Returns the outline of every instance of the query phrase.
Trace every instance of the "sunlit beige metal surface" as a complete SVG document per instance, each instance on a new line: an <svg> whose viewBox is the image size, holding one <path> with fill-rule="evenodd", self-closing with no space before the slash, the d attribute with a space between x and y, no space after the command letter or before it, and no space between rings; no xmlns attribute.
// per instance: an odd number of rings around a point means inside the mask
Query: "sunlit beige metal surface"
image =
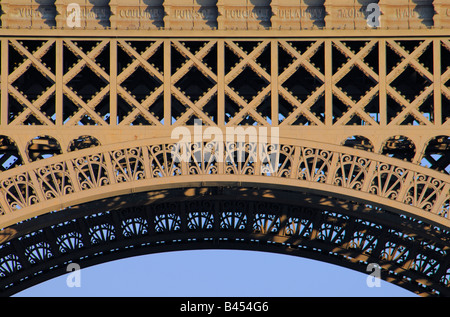
<svg viewBox="0 0 450 317"><path fill-rule="evenodd" d="M424 255L416 246L401 256L386 256L382 247L360 250L357 257L383 262L389 274L384 278L423 295L442 295L448 291L450 276L447 233L450 226L450 4L443 0L338 0L231 0L181 0L2 0L0 36L0 156L0 227L4 228L0 259L0 276L4 276L4 288L23 289L23 280L38 274L32 262L55 267L61 265L56 238L43 259L36 256L45 240L38 242L28 238L43 230L53 230L45 219L100 200L108 200L111 213L122 205L119 201L130 195L189 188L257 188L289 193L309 206L313 200L321 209L339 204L339 212L355 215L353 208L374 209L370 221L380 220L380 228L386 225L382 213L395 214L406 222L395 229L406 234L406 227L418 229L416 237L432 236L439 230L439 237L421 244L443 250ZM217 161L204 159L207 141L195 148L189 163L173 162L170 151L178 140L171 137L175 128L184 127L195 136L194 120L201 120L203 129L214 126L225 135L229 127L264 127L277 129L281 154L277 172L269 172L247 152L246 160L238 162L213 154ZM392 237L385 237L384 244L399 243ZM250 229L242 240L255 238ZM322 249L314 247L320 260L324 255ZM20 229L24 221L35 229ZM335 243L331 238L324 240L330 248ZM211 236L222 239L220 229ZM285 241L277 235L273 241Z"/></svg>

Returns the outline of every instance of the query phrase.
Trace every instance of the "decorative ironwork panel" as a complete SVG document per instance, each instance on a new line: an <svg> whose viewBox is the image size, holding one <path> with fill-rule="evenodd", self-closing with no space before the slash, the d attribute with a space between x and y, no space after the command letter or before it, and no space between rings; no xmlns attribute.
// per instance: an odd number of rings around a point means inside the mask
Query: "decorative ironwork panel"
<svg viewBox="0 0 450 317"><path fill-rule="evenodd" d="M75 260L88 266L110 259L153 252L201 248L245 248L293 254L329 261L364 272L368 263L380 263L384 279L423 295L449 295L450 279L448 240L450 224L450 73L449 4L443 0L404 1L268 0L202 1L201 5L185 0L125 1L44 0L0 1L0 227L0 294L9 294L64 271L64 265ZM251 140L250 132L259 129L277 137L277 141ZM231 130L245 137L236 141L223 137ZM194 139L180 146L180 142L185 134Z"/></svg>

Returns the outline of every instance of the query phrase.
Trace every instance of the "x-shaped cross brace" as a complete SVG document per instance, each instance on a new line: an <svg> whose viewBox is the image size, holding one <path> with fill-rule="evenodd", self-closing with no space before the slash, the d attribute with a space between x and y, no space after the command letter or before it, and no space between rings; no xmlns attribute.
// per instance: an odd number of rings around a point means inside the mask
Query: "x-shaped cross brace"
<svg viewBox="0 0 450 317"><path fill-rule="evenodd" d="M29 116L32 112L42 123L49 125L54 125L54 123L44 114L40 111L40 107L55 93L56 85L54 84L33 102L29 101L25 96L12 85L12 83L25 73L32 65L44 76L55 84L56 77L41 61L41 59L48 51L55 42L55 40L50 40L45 43L38 49L34 53L30 53L25 47L16 40L11 40L11 43L19 53L27 58L25 61L8 76L8 91L12 94L15 99L26 106L23 112L18 115L11 123L11 125L22 124Z"/></svg>
<svg viewBox="0 0 450 317"><path fill-rule="evenodd" d="M158 50L164 41L157 41L150 45L141 55L125 41L119 41L118 43L134 60L118 75L117 82L117 87L118 93L127 101L134 106L134 108L129 115L120 122L120 125L128 125L140 114L155 125L162 125L160 121L151 113L148 110L151 105L163 94L163 75L151 64L147 60ZM138 67L141 67L160 83L160 86L141 103L136 100L128 91L121 86L121 83L129 77Z"/></svg>
<svg viewBox="0 0 450 317"><path fill-rule="evenodd" d="M424 117L418 108L427 98L433 91L433 85L429 85L414 101L410 102L407 100L390 85L406 68L410 65L421 75L425 76L431 83L434 80L433 75L417 60L432 42L432 40L424 40L413 52L409 53L402 48L399 44L392 40L386 42L396 53L404 58L386 77L387 87L386 86L387 93L402 105L405 105L404 109L388 124L391 125L395 125L400 124L403 119L409 114L413 115L417 120L428 125L433 125L426 117Z"/></svg>
<svg viewBox="0 0 450 317"><path fill-rule="evenodd" d="M188 108L177 120L174 124L174 126L185 124L194 113L205 123L209 125L216 125L207 114L206 114L201 110L217 92L217 75L208 67L202 62L203 58L207 55L216 43L216 41L210 41L206 44L194 54L190 51L178 41L172 41L173 45L187 60L171 77L171 93L183 104ZM211 81L216 84L210 89L198 100L195 103L179 89L175 85L179 80L187 74L192 67L196 67L201 72Z"/></svg>
<svg viewBox="0 0 450 317"><path fill-rule="evenodd" d="M68 120L67 125L77 125L80 119L86 114L90 116L93 120L102 125L107 125L107 123L95 110L95 106L108 94L110 89L109 82L110 79L108 74L95 62L95 58L104 50L108 43L107 39L101 42L87 54L86 54L70 40L65 40L64 43L74 54L81 58L63 77L63 91L65 95L73 101L77 105L82 107ZM71 89L66 85L87 65L91 70L108 83L96 96L86 103Z"/></svg>
<svg viewBox="0 0 450 317"><path fill-rule="evenodd" d="M363 110L375 96L379 90L378 85L375 86L369 91L356 103L339 88L336 85L343 77L349 73L354 66L358 67L362 71L375 82L379 82L379 77L372 68L367 65L363 60L373 49L377 42L376 40L372 40L355 54L343 43L339 41L335 41L333 42L336 47L342 54L346 55L349 59L332 77L333 86L332 88L333 94L339 98L343 103L350 107L348 111L344 114L336 121L335 125L344 125L357 113L359 117L371 125L378 125L378 123L369 115Z"/></svg>
<svg viewBox="0 0 450 317"><path fill-rule="evenodd" d="M450 100L450 90L448 86L446 84L450 79L450 67L445 70L445 71L441 76L441 85L440 89L447 99ZM444 47L449 51L450 51L450 41L446 39L442 40L441 40ZM450 126L450 119L445 122L442 124Z"/></svg>
<svg viewBox="0 0 450 317"><path fill-rule="evenodd" d="M324 94L325 90L324 81L325 83L325 77L310 61L311 58L317 51L323 43L323 41L315 41L302 55L286 41L280 41L279 43L286 52L296 59L279 75L278 82L278 90L280 95L291 104L297 108L279 125L290 125L301 114L307 117L312 122L317 125L323 125L323 122L313 114L311 113L310 109L318 99ZM313 76L322 82L322 85L317 89L302 103L281 85L300 67L303 67Z"/></svg>
<svg viewBox="0 0 450 317"><path fill-rule="evenodd" d="M258 44L251 53L247 54L235 43L231 41L226 41L226 45L239 57L241 58L240 62L229 72L225 76L225 93L235 102L242 107L238 113L229 121L228 125L234 125L239 123L248 112L259 124L265 125L269 125L267 121L256 111L257 106L266 98L271 91L270 85L267 86L256 96L249 103L241 97L241 96L228 86L232 81L235 78L248 66L251 68L269 84L271 80L271 76L256 62L256 58L261 55L265 48L271 41L266 40Z"/></svg>

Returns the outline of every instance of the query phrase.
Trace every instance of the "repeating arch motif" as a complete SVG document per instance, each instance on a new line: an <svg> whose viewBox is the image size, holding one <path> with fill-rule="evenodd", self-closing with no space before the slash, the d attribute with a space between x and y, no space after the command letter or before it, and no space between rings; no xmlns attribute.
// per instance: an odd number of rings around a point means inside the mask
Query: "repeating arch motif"
<svg viewBox="0 0 450 317"><path fill-rule="evenodd" d="M0 155L0 171L4 171L21 165L23 164L23 159L19 152L19 150L16 143L13 139L9 137L4 135L0 135L0 144L1 148Z"/></svg>
<svg viewBox="0 0 450 317"><path fill-rule="evenodd" d="M330 169L332 153L331 151L322 150L320 149L302 148L302 152L300 157L300 161L298 171L298 179L302 179L310 181L323 183L327 180L328 176L328 172Z"/></svg>
<svg viewBox="0 0 450 317"><path fill-rule="evenodd" d="M62 150L59 141L55 138L51 136L45 135L43 136L38 136L33 139L29 141L26 150L27 154L30 161L34 161L44 159L56 155L61 154Z"/></svg>
<svg viewBox="0 0 450 317"><path fill-rule="evenodd" d="M424 296L450 294L450 255L447 250L448 240L448 230L434 228L434 235L427 234L428 225L407 225L403 216L379 209L376 214L353 215L326 207L320 208L298 204L280 203L277 198L272 200L250 199L229 199L227 194L201 200L184 198L169 203L162 201L156 203L109 210L60 220L54 224L14 238L0 245L0 294L10 294L39 282L47 275L52 276L63 274L69 258L84 267L99 263L103 255L113 259L168 250L181 250L203 248L249 249L283 253L311 258L334 263L363 272L371 262L382 266L382 278ZM374 222L379 215L389 220L384 226Z"/></svg>
<svg viewBox="0 0 450 317"><path fill-rule="evenodd" d="M46 199L50 199L69 194L73 193L74 191L71 178L67 169L67 166L65 162L60 162L62 163L57 163L37 169L36 174L40 186Z"/></svg>
<svg viewBox="0 0 450 317"><path fill-rule="evenodd" d="M396 199L398 194L399 193L404 182L404 178L406 175L406 170L395 166L391 166L387 164L379 164L372 179L369 190L372 194L377 195L388 197L391 199Z"/></svg>
<svg viewBox="0 0 450 317"><path fill-rule="evenodd" d="M362 186L366 177L367 170L370 160L356 156L346 155L340 155L336 173L334 179L334 184L340 186L347 188L355 189L359 190Z"/></svg>
<svg viewBox="0 0 450 317"><path fill-rule="evenodd" d="M10 177L1 181L1 186L4 190L4 196L6 203L10 210L15 211L38 203L39 199L34 186L30 185L31 184L30 173L22 173L11 177Z"/></svg>
<svg viewBox="0 0 450 317"><path fill-rule="evenodd" d="M77 179L79 182L79 186L82 190L86 190L106 185L110 183L110 175L108 174L105 159L105 155L101 153L96 154L74 159L72 162L74 170L76 171Z"/></svg>
<svg viewBox="0 0 450 317"><path fill-rule="evenodd" d="M322 148L320 144L303 141L281 144L278 149L266 148L268 154L278 154L275 160L263 162L259 161L255 154L255 144L242 144L242 160L236 160L236 152L238 147L227 144L223 159L219 159L218 154L204 155L203 149L207 148L206 144L201 144L191 152L191 160L187 162L173 159L175 144L165 143L149 144L143 141L132 146L125 144L106 147L98 147L72 152L45 160L49 163L42 167L37 161L0 174L0 183L2 191L0 202L5 217L0 217L0 226L5 219L3 228L13 223L11 219L24 220L33 212L39 212L39 204L48 204L62 198L67 200L67 207L70 203L71 195L84 192L88 195L100 187L105 194L122 184L133 186L142 186L143 190L150 188L155 183L176 182L188 176L187 183L198 177L201 182L209 181L210 177L216 181L252 181L254 177L259 177L257 182L275 182L288 185L312 188L317 191L325 190L331 194L336 191L349 197L359 197L363 200L375 204L384 203L384 205L399 204L401 212L410 212L433 223L438 222L446 227L450 226L448 206L450 184L448 175L427 169L419 166L383 156L342 146Z"/></svg>

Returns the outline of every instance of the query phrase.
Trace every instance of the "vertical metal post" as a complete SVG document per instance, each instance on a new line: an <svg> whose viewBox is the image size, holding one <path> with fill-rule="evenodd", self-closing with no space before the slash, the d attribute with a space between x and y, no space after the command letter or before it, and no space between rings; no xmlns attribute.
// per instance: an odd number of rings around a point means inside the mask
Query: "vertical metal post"
<svg viewBox="0 0 450 317"><path fill-rule="evenodd" d="M225 125L225 53L224 40L220 38L217 42L217 53L218 51L217 60L217 118L217 124L220 128Z"/></svg>
<svg viewBox="0 0 450 317"><path fill-rule="evenodd" d="M279 101L278 90L278 40L271 40L271 126L278 126L278 116L279 110L278 105Z"/></svg>
<svg viewBox="0 0 450 317"><path fill-rule="evenodd" d="M438 126L442 124L442 106L441 83L441 39L433 39L433 77L434 75L433 81L434 93L433 91L434 97L434 124Z"/></svg>
<svg viewBox="0 0 450 317"><path fill-rule="evenodd" d="M333 107L332 76L332 40L328 39L324 41L325 49L325 62L324 60L325 66L325 126L332 126L333 122Z"/></svg>
<svg viewBox="0 0 450 317"><path fill-rule="evenodd" d="M164 126L170 126L171 124L171 68L171 40L164 40L164 72L163 77L164 83L163 81L164 89Z"/></svg>
<svg viewBox="0 0 450 317"><path fill-rule="evenodd" d="M56 84L55 97L55 110L56 120L55 118L56 125L61 126L63 125L63 71L64 73L63 66L64 66L63 59L63 39L57 39L55 43L56 47L56 54L55 59L56 70L55 68L56 73L55 75L56 79L55 86Z"/></svg>
<svg viewBox="0 0 450 317"><path fill-rule="evenodd" d="M386 80L387 76L386 61L386 40L379 39L379 65L378 69L379 75L379 100L380 126L387 126L387 84Z"/></svg>
<svg viewBox="0 0 450 317"><path fill-rule="evenodd" d="M118 109L117 98L117 80L118 72L117 68L118 64L117 55L117 40L113 38L110 42L110 84L109 82L110 88L110 119L109 121L110 125L117 125L117 113Z"/></svg>
<svg viewBox="0 0 450 317"><path fill-rule="evenodd" d="M9 62L8 41L9 40L5 38L1 40L1 104L0 119L0 123L2 126L6 126L8 122L8 84Z"/></svg>

